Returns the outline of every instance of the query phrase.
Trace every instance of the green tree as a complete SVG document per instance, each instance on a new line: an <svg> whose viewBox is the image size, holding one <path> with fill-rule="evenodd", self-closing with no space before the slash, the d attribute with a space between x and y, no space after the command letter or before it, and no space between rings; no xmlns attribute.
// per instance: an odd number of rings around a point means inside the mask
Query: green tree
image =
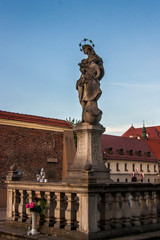
<svg viewBox="0 0 160 240"><path fill-rule="evenodd" d="M66 117L66 121L70 123L73 127L77 126L81 121L74 118L72 120L70 116L68 120Z"/></svg>
<svg viewBox="0 0 160 240"><path fill-rule="evenodd" d="M73 127L76 127L81 121L74 118L72 120L70 116L68 120L66 117L66 121L70 123ZM77 147L77 135L74 131L74 138L76 149Z"/></svg>

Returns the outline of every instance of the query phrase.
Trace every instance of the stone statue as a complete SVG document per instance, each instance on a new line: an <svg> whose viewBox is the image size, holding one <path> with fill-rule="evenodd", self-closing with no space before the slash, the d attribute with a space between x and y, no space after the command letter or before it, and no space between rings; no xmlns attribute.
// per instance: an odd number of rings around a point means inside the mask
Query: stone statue
<svg viewBox="0 0 160 240"><path fill-rule="evenodd" d="M88 56L87 58L82 60L78 65L80 66L81 75L79 80L77 81L76 86L77 91L78 89L79 96L79 100L82 107L82 122L84 122L88 123L92 125L97 125L100 121L102 116L102 112L98 107L97 102L100 97L102 93L101 89L100 88L100 81L104 75L103 61L95 52L93 48L94 44L90 45L88 44L84 44L86 45L83 45L81 50L83 50L84 54L87 54ZM82 40L85 41L89 39L87 39ZM91 39L90 42L92 43Z"/></svg>
<svg viewBox="0 0 160 240"><path fill-rule="evenodd" d="M100 97L102 93L100 86L100 81L104 75L103 60L94 52L94 45L91 40L85 39L82 41L85 42L83 45L79 43L80 49L85 54L87 54L87 58L82 60L79 64L81 73L80 79L77 82L76 87L78 91L79 95L79 100L82 107L82 123L77 125L73 129L74 133L76 133L77 137L77 147L76 154L74 159L70 165L68 165L66 181L69 183L85 183L89 184L90 183L94 184L98 183L107 183L111 182L110 177L110 171L106 167L102 156L101 143L101 135L104 133L105 129L100 123L102 112L98 107L97 102ZM89 40L89 44L85 43Z"/></svg>

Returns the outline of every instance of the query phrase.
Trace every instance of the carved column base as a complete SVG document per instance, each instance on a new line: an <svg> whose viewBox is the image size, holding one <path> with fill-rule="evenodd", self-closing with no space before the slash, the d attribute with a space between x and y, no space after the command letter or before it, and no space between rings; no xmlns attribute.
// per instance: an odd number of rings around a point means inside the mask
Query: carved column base
<svg viewBox="0 0 160 240"><path fill-rule="evenodd" d="M131 223L130 222L129 223L130 219L126 219L122 224L122 226L129 228L131 227Z"/></svg>
<svg viewBox="0 0 160 240"><path fill-rule="evenodd" d="M99 223L99 227L102 231L103 230L107 231L112 229L111 225L111 221L100 221Z"/></svg>
<svg viewBox="0 0 160 240"><path fill-rule="evenodd" d="M140 227L141 225L141 223L137 217L137 219L135 218L133 219L132 220L132 225L135 226Z"/></svg>
<svg viewBox="0 0 160 240"><path fill-rule="evenodd" d="M149 221L148 217L141 217L140 220L143 226L144 225L149 224Z"/></svg>
<svg viewBox="0 0 160 240"><path fill-rule="evenodd" d="M149 222L153 224L157 223L157 221L156 217L154 218L155 217L151 217L149 220Z"/></svg>
<svg viewBox="0 0 160 240"><path fill-rule="evenodd" d="M112 227L118 229L122 228L122 225L119 220L113 220L111 224Z"/></svg>

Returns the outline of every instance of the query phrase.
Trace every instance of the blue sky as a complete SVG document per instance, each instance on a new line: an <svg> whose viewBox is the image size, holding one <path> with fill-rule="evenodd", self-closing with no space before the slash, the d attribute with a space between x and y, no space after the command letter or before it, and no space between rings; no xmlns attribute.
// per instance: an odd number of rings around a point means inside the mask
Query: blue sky
<svg viewBox="0 0 160 240"><path fill-rule="evenodd" d="M80 0L0 0L0 81L1 85L0 104L0 110L61 119L65 119L71 117L77 119L81 119L81 107L78 100L78 94L75 87L76 83L80 76L78 63L85 57L83 53L79 51L79 42L84 38L92 39L95 45L95 51L104 60L105 75L101 82L102 95L98 103L100 108L103 112L103 116L101 122L109 134L120 135L133 124L136 127L141 127L144 119L146 126L156 125L160 125L160 35L160 0Z"/></svg>

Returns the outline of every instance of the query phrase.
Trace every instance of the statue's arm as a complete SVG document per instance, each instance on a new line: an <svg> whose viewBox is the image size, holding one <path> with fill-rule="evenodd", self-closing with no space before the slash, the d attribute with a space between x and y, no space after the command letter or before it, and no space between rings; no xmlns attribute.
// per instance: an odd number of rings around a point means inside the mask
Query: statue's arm
<svg viewBox="0 0 160 240"><path fill-rule="evenodd" d="M95 76L98 80L101 74L101 71L99 66L97 65L99 64L97 64L93 62L93 64L92 62L90 66L92 70L93 68L93 72L94 70L96 72L96 76Z"/></svg>

